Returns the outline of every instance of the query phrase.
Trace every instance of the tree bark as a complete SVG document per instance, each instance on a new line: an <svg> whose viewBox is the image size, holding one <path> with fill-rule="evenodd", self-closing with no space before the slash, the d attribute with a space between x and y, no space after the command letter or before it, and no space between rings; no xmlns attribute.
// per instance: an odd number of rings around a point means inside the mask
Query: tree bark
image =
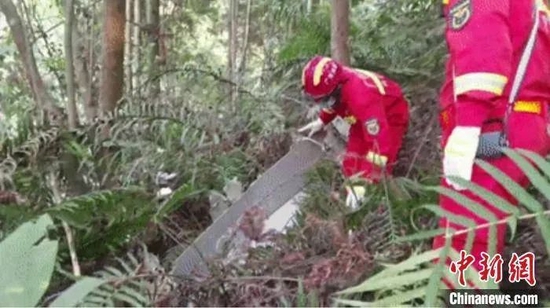
<svg viewBox="0 0 550 308"><path fill-rule="evenodd" d="M87 90L89 95L86 99L86 110L88 119L92 122L98 118L99 114L99 105L98 101L99 83L94 82L96 74L100 74L102 72L97 69L98 55L101 51L101 48L95 48L95 41L101 37L101 32L96 33L95 27L98 20L97 8L98 4L97 2L93 2L90 9L91 15L91 19L86 31L87 35L86 44L82 44L86 51L84 60L86 61L88 77L88 88Z"/></svg>
<svg viewBox="0 0 550 308"><path fill-rule="evenodd" d="M237 0L229 0L228 21L228 42L229 46L228 51L228 79L232 82L234 82L236 70L237 46L237 7L238 5ZM229 96L232 103L236 100L236 90L233 84L229 84Z"/></svg>
<svg viewBox="0 0 550 308"><path fill-rule="evenodd" d="M252 0L247 0L246 17L243 42L242 47L242 55L238 71L239 75L239 80L238 84L240 85L242 79L244 75L244 72L246 68L246 63L247 57L246 59L248 48L248 44L250 28L251 8Z"/></svg>
<svg viewBox="0 0 550 308"><path fill-rule="evenodd" d="M149 27L148 35L149 55L149 75L151 80L149 97L157 97L160 91L160 78L155 78L159 71L158 69L160 64L158 60L159 54L159 43L161 33L160 28L160 0L148 0L146 20Z"/></svg>
<svg viewBox="0 0 550 308"><path fill-rule="evenodd" d="M132 56L133 52L132 43L132 32L133 10L133 0L126 0L126 17L125 40L125 57L124 55L125 63L124 65L125 69L125 78L126 92L128 96L133 92L132 82L133 78L132 73Z"/></svg>
<svg viewBox="0 0 550 308"><path fill-rule="evenodd" d="M73 42L75 73L76 80L79 86L84 107L86 119L88 123L92 123L97 116L97 103L93 98L93 87L90 76L89 59L93 57L93 50L89 50L87 47L87 40L93 40L90 38L86 38L75 26L73 29Z"/></svg>
<svg viewBox="0 0 550 308"><path fill-rule="evenodd" d="M332 5L331 24L331 53L333 58L345 65L350 65L350 59L348 42L349 34L349 15L350 7L349 0L332 0L331 5Z"/></svg>
<svg viewBox="0 0 550 308"><path fill-rule="evenodd" d="M103 27L103 60L99 98L101 115L104 117L112 113L115 109L118 102L123 96L124 74L123 66L124 60L125 13L125 4L126 0L104 0L104 9L105 15Z"/></svg>
<svg viewBox="0 0 550 308"><path fill-rule="evenodd" d="M48 92L45 86L37 67L35 58L30 46L26 31L16 7L11 0L0 0L0 9L5 16L19 53L21 56L27 79L28 79L33 97L39 107L50 114L53 118L54 121L62 121L64 120L62 109L54 104L53 99Z"/></svg>
<svg viewBox="0 0 550 308"><path fill-rule="evenodd" d="M140 67L141 55L141 22L142 24L141 15L141 0L135 0L133 10L133 17L132 24L133 22L132 39L132 47L133 57L131 61L133 67L132 72L132 90L134 93L134 95L140 96L140 78L141 72L139 71Z"/></svg>
<svg viewBox="0 0 550 308"><path fill-rule="evenodd" d="M65 49L66 69L67 99L68 124L70 129L76 129L78 125L78 116L75 97L76 97L75 88L75 81L73 49L73 40L72 36L74 27L74 4L73 0L66 0L65 7L65 13L66 17L65 26L65 40L64 44Z"/></svg>

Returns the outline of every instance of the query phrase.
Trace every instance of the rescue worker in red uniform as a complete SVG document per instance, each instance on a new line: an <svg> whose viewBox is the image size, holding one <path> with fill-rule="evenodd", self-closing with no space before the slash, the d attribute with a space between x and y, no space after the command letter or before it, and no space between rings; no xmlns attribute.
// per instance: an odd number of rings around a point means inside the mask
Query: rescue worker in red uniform
<svg viewBox="0 0 550 308"><path fill-rule="evenodd" d="M506 132L508 148L522 148L544 155L550 154L550 142L548 132L548 105L550 98L550 21L548 6L541 0L514 1L510 0L444 0L443 9L446 25L445 33L449 55L446 67L446 76L440 95L440 121L442 129L442 146L444 150L443 169L445 177L452 176L459 177L477 184L515 205L518 203L509 192L481 168L473 164L482 137L491 132ZM497 168L525 188L528 184L528 179L511 159L504 155L485 157L477 156ZM488 253L489 228L476 228L472 250L466 251L476 259L471 265L477 274L481 269L482 252ZM471 212L448 197L440 196L440 206L455 215L469 218L479 226L487 222L480 214ZM452 181L444 179L442 184L456 190L482 205L500 220L508 215ZM496 231L497 242L496 253L502 254L505 240L506 224L498 224ZM457 256L466 245L467 233L452 237L452 250ZM440 227L463 231L466 227L440 219ZM434 238L433 247L439 248L445 245L444 236ZM451 289L458 287L453 278L445 277L444 282ZM527 61L520 63L523 53ZM449 265L453 260L449 258L445 261Z"/></svg>
<svg viewBox="0 0 550 308"><path fill-rule="evenodd" d="M302 75L302 85L304 93L318 103L324 104L317 119L298 130L302 132L309 130L311 135L320 130L338 116L347 121L350 125L347 148L342 165L343 172L346 177L358 176L370 182L375 183L379 181L384 174L391 175L393 171L393 167L402 144L402 140L408 128L409 116L408 104L398 84L386 77L369 71L355 69L345 66L330 58L321 56L314 56L304 67ZM364 187L358 186L347 187L348 196L346 202L348 206L355 208L362 199L365 192Z"/></svg>

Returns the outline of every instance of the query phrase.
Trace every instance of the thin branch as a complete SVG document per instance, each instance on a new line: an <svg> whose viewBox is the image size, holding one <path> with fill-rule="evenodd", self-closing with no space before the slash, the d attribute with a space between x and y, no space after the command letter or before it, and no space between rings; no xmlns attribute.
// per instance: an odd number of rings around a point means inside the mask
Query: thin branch
<svg viewBox="0 0 550 308"><path fill-rule="evenodd" d="M62 224L65 232L70 253L71 261L73 269L73 273L75 277L81 277L81 271L76 252L73 235L72 231L67 223L62 219ZM50 177L51 187L54 197L54 202L59 205L62 201L60 190L55 175L50 171Z"/></svg>
<svg viewBox="0 0 550 308"><path fill-rule="evenodd" d="M243 46L242 47L242 55L240 64L238 70L239 75L244 75L244 71L246 66L246 59L248 47L249 34L250 30L250 24L251 4L252 0L247 0L246 17L245 29Z"/></svg>
<svg viewBox="0 0 550 308"><path fill-rule="evenodd" d="M217 81L222 83L226 83L237 87L238 92L246 94L258 100L258 97L248 90L244 89L238 85L234 82L226 78L225 78L214 72L196 68L188 68L190 67L182 69L169 69L159 73L154 76L149 78L140 85L140 87L145 87L146 84L153 82L157 79L169 74L173 73L177 73L192 72L201 73L209 76L213 78Z"/></svg>
<svg viewBox="0 0 550 308"><path fill-rule="evenodd" d="M229 281L249 280L271 280L288 281L299 282L300 280L301 279L286 277L266 276L243 276L239 277L230 277L223 279Z"/></svg>

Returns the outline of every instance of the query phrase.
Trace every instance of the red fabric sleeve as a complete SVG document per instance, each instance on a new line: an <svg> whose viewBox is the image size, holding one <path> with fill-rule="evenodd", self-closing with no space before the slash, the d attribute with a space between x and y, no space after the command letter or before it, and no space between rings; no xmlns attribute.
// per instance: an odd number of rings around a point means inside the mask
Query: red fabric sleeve
<svg viewBox="0 0 550 308"><path fill-rule="evenodd" d="M323 108L319 113L319 117L324 124L326 125L332 121L334 120L337 115L337 113L335 110L327 108Z"/></svg>
<svg viewBox="0 0 550 308"><path fill-rule="evenodd" d="M452 70L455 95L457 105L456 124L462 126L481 126L491 110L501 96L505 86L510 80L513 49L508 26L510 10L510 0L450 0L446 12L446 37L452 64Z"/></svg>

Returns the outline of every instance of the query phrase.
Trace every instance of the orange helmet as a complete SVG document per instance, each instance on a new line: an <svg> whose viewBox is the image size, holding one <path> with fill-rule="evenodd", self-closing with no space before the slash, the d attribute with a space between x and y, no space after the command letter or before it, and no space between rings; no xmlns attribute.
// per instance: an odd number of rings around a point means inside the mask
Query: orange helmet
<svg viewBox="0 0 550 308"><path fill-rule="evenodd" d="M305 94L309 96L318 102L332 94L338 86L340 81L340 74L342 70L342 66L337 62L327 57L319 56L315 56L306 64L302 72L302 88Z"/></svg>

